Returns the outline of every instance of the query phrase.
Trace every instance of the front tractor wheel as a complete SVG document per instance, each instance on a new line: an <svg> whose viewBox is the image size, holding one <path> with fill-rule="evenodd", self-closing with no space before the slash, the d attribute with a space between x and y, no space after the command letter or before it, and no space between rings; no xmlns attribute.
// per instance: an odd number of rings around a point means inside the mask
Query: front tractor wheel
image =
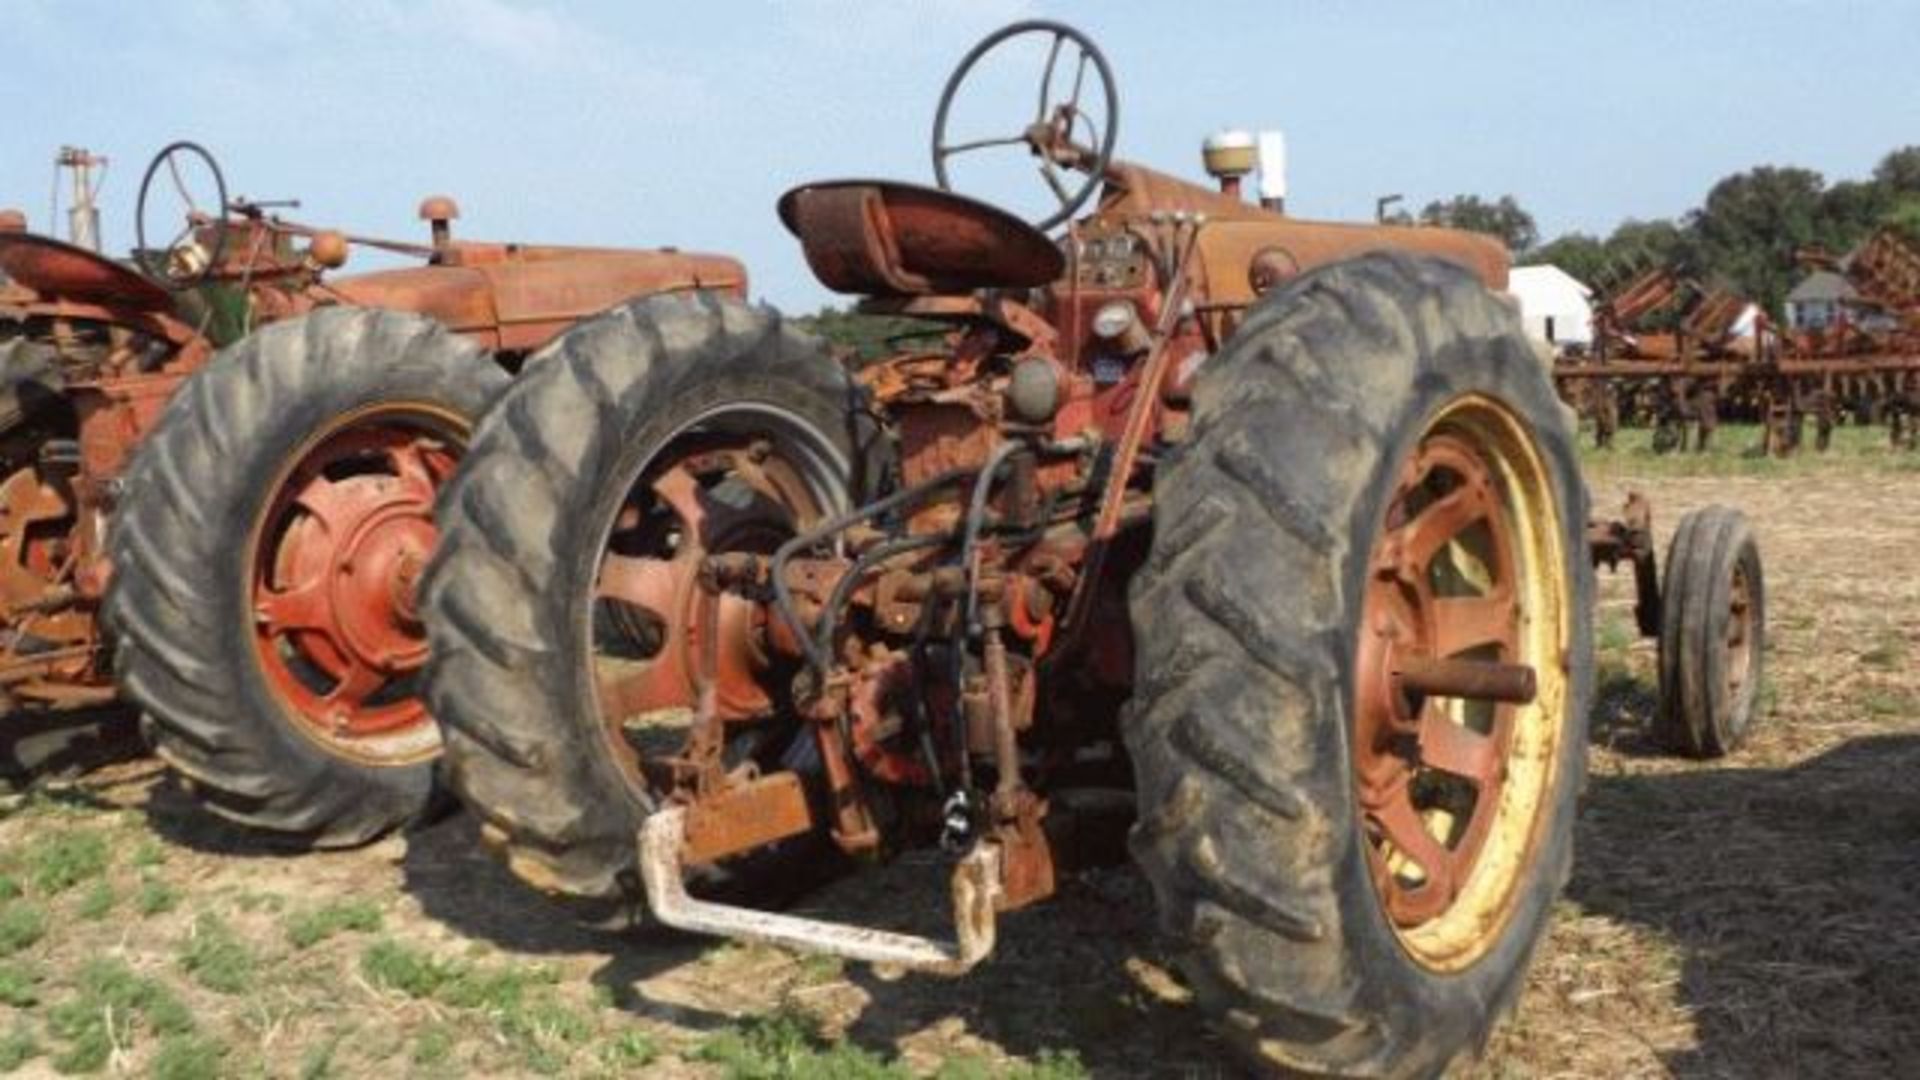
<svg viewBox="0 0 1920 1080"><path fill-rule="evenodd" d="M1668 548L1661 628L1658 639L1659 699L1655 719L1655 735L1671 750L1696 758L1718 758L1739 747L1750 732L1762 702L1765 624L1765 588L1758 546L1744 514L1725 506L1710 506L1689 513L1681 521Z"/></svg>
<svg viewBox="0 0 1920 1080"><path fill-rule="evenodd" d="M1510 311L1464 271L1445 263L1379 254L1308 274L1261 304L1197 383L1193 435L1156 478L1154 547L1132 590L1139 681L1124 726L1139 778L1141 816L1133 842L1197 992L1233 1040L1259 1068L1314 1075L1432 1075L1484 1041L1500 1011L1512 1002L1570 864L1574 801L1583 771L1591 657L1587 615L1593 589L1580 525L1587 519L1572 430Z"/></svg>
<svg viewBox="0 0 1920 1080"><path fill-rule="evenodd" d="M436 539L433 508L480 414L507 377L481 350L421 316L342 308L269 327L222 353L183 388L143 447L129 475L129 502L114 526L111 550L116 572L107 611L120 640L115 665L122 689L142 709L144 726L157 751L215 813L302 843L325 848L360 844L421 816L433 802L441 738L417 686L428 643L414 594Z"/></svg>

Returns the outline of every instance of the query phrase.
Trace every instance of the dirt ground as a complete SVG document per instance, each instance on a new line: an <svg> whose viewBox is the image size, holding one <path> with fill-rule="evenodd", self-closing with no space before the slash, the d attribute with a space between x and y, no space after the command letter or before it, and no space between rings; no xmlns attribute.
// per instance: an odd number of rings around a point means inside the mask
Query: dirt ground
<svg viewBox="0 0 1920 1080"><path fill-rule="evenodd" d="M1055 902L1005 921L998 955L968 979L882 978L865 968L688 938L620 938L585 929L515 884L480 851L464 815L357 852L287 856L200 815L149 763L132 761L8 800L0 818L0 1072L103 1071L163 1075L681 1075L1203 1076L1232 1074L1157 951L1150 897L1130 869L1069 878ZM1686 466L1643 469L1628 454L1594 467L1596 505L1610 510L1633 485L1654 498L1661 543L1682 512L1715 500L1741 505L1756 521L1767 566L1770 637L1764 726L1741 752L1714 764L1659 756L1642 735L1652 706L1652 645L1631 638L1630 580L1603 574L1598 630L1603 676L1573 877L1519 1005L1480 1060L1457 1070L1468 1076L1886 1076L1908 1071L1920 1050L1920 505L1920 469L1889 463L1688 476ZM909 864L835 885L804 910L934 928L943 912L930 867Z"/></svg>

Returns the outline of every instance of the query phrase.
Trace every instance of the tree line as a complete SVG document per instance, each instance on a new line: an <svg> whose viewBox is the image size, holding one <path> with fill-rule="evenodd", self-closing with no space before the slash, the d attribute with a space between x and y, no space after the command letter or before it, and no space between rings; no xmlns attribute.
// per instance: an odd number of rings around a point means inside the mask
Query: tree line
<svg viewBox="0 0 1920 1080"><path fill-rule="evenodd" d="M1877 228L1891 224L1920 240L1920 144L1887 153L1866 180L1843 180L1829 184L1819 171L1797 167L1761 166L1723 178L1710 189L1702 205L1676 219L1625 220L1604 238L1576 230L1541 244L1536 222L1511 195L1490 201L1471 194L1430 202L1419 212L1418 222L1490 233L1506 243L1520 265L1553 264L1600 290L1651 264L1671 266L1688 275L1742 293L1778 313L1782 300L1806 270L1796 262L1796 252L1813 247L1842 255ZM1388 220L1412 221L1414 216L1403 213Z"/></svg>

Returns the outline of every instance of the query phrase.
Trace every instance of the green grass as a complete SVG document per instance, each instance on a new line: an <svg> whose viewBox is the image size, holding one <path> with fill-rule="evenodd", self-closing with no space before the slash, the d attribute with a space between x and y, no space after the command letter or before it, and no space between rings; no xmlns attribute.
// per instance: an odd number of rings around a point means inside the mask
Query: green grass
<svg viewBox="0 0 1920 1080"><path fill-rule="evenodd" d="M720 1032L703 1042L694 1054L698 1060L717 1066L729 1080L903 1080L911 1075L902 1064L887 1061L865 1049L823 1039L814 1020L798 1012L787 1010L751 1019L736 1028Z"/></svg>
<svg viewBox="0 0 1920 1080"><path fill-rule="evenodd" d="M1872 647L1862 652L1859 658L1863 665L1883 670L1897 669L1904 665L1907 650L1904 641L1898 638L1889 636L1883 638Z"/></svg>
<svg viewBox="0 0 1920 1080"><path fill-rule="evenodd" d="M164 845L154 837L143 837L131 854L129 861L133 867L144 870L158 867L164 864L166 857L166 850Z"/></svg>
<svg viewBox="0 0 1920 1080"><path fill-rule="evenodd" d="M257 963L253 953L223 921L211 913L203 913L195 919L192 929L180 950L180 965L196 983L207 989L226 994L243 994L255 984Z"/></svg>
<svg viewBox="0 0 1920 1080"><path fill-rule="evenodd" d="M539 994L500 1012L497 1018L497 1028L510 1044L517 1048L529 1066L540 1073L557 1073L564 1069L575 1050L591 1040L596 1030L592 1021L585 1014L562 1003L550 994Z"/></svg>
<svg viewBox="0 0 1920 1080"><path fill-rule="evenodd" d="M444 1025L434 1024L421 1029L416 1035L412 1059L413 1063L420 1066L432 1066L446 1062L451 1056L456 1043L456 1035Z"/></svg>
<svg viewBox="0 0 1920 1080"><path fill-rule="evenodd" d="M1841 426L1835 429L1831 448L1823 454L1812 450L1812 425L1807 426L1807 445L1788 458L1759 455L1762 430L1758 424L1723 424L1715 432L1707 452L1653 453L1651 429L1621 429L1611 450L1595 450L1590 432L1581 433L1582 464L1597 475L1616 473L1631 476L1745 476L1796 475L1819 472L1873 470L1920 471L1920 452L1892 450L1884 427Z"/></svg>
<svg viewBox="0 0 1920 1080"><path fill-rule="evenodd" d="M361 954L361 972L373 985L454 1008L478 1012L490 1020L498 1037L519 1052L524 1063L536 1072L549 1073L564 1071L576 1051L590 1042L598 1031L592 1016L561 1001L555 991L559 974L544 967L487 966L462 960L445 959L385 938L370 944ZM416 1044L415 1057L431 1048Z"/></svg>
<svg viewBox="0 0 1920 1080"><path fill-rule="evenodd" d="M35 971L19 962L0 963L0 1004L19 1009L31 1008L40 1002L39 990L40 978Z"/></svg>
<svg viewBox="0 0 1920 1080"><path fill-rule="evenodd" d="M557 972L541 967L483 966L462 961L442 959L387 938L370 944L362 956L362 971L375 985L397 990L412 997L435 1000L453 1007L500 1011L509 1011L523 1004L535 988L555 986L559 980Z"/></svg>
<svg viewBox="0 0 1920 1080"><path fill-rule="evenodd" d="M622 1073L648 1065L656 1059L659 1051L653 1040L643 1032L628 1029L612 1037L600 1048L599 1057L604 1064Z"/></svg>
<svg viewBox="0 0 1920 1080"><path fill-rule="evenodd" d="M101 920L111 913L117 901L117 895L111 883L104 879L94 882L83 896L76 910L81 918L91 921Z"/></svg>
<svg viewBox="0 0 1920 1080"><path fill-rule="evenodd" d="M64 1073L97 1072L107 1064L115 1048L135 1046L142 1033L160 1037L186 1035L194 1029L193 1017L184 1004L161 983L140 975L119 960L93 960L83 966L74 997L53 1007L48 1014L48 1031L64 1044L53 1057L53 1068Z"/></svg>
<svg viewBox="0 0 1920 1080"><path fill-rule="evenodd" d="M286 934L289 941L296 949L306 949L338 934L349 931L365 933L378 932L382 926L382 917L378 906L366 901L347 901L327 905L294 915L286 921Z"/></svg>
<svg viewBox="0 0 1920 1080"><path fill-rule="evenodd" d="M46 934L48 919L44 909L22 898L0 905L0 957L10 956L37 943Z"/></svg>
<svg viewBox="0 0 1920 1080"><path fill-rule="evenodd" d="M202 1035L180 1034L167 1037L161 1044L150 1066L151 1076L156 1080L210 1080L226 1073L227 1049L217 1041Z"/></svg>
<svg viewBox="0 0 1920 1080"><path fill-rule="evenodd" d="M303 1056L299 1073L300 1080L320 1080L333 1074L334 1060L345 1033L335 1033L324 1041L309 1048L307 1053Z"/></svg>
<svg viewBox="0 0 1920 1080"><path fill-rule="evenodd" d="M1871 714L1877 717L1909 717L1920 711L1912 697L1902 693L1880 690L1867 693L1862 700L1863 707Z"/></svg>
<svg viewBox="0 0 1920 1080"><path fill-rule="evenodd" d="M1624 656L1638 637L1634 629L1623 620L1615 616L1607 615L1600 622L1597 637L1597 649L1603 655L1614 654Z"/></svg>
<svg viewBox="0 0 1920 1080"><path fill-rule="evenodd" d="M42 1051L27 1024L18 1020L10 1031L0 1037L0 1074L11 1073L40 1055Z"/></svg>
<svg viewBox="0 0 1920 1080"><path fill-rule="evenodd" d="M82 883L96 879L105 874L110 862L110 850L106 837L97 831L78 829L58 832L42 837L28 848L25 858L29 879L41 895L56 895Z"/></svg>
<svg viewBox="0 0 1920 1080"><path fill-rule="evenodd" d="M135 908L144 917L151 917L171 911L177 906L180 898L179 892L172 885L157 879L144 880L135 895Z"/></svg>

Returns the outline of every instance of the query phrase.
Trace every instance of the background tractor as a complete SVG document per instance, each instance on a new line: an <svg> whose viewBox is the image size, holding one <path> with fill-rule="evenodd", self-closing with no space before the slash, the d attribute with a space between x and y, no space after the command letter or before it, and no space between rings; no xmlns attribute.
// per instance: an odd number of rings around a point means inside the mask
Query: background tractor
<svg viewBox="0 0 1920 1080"><path fill-rule="evenodd" d="M429 198L420 209L432 232L428 245L382 241L312 228L275 216L280 205L230 197L220 168L202 147L177 142L155 157L141 184L131 264L19 228L0 233L0 273L12 280L0 320L0 697L10 714L132 699L158 752L209 806L229 817L320 845L355 844L418 814L430 803L440 739L412 684L426 650L412 586L433 542L432 505L477 416L527 354L582 317L634 296L692 287L740 297L745 273L734 260L669 252L546 247L454 240L452 200ZM350 276L333 276L355 246L415 257L422 265Z"/></svg>
<svg viewBox="0 0 1920 1080"><path fill-rule="evenodd" d="M1739 515L1718 508L1684 523L1673 555L1685 596L1661 597L1645 514L1590 525L1568 419L1504 297L1506 256L1492 241L1448 230L1309 224L1239 197L1260 143L1238 136L1209 142L1218 191L1115 159L1116 90L1101 52L1068 26L1027 21L990 35L947 82L933 140L938 189L876 180L805 184L778 205L818 278L874 315L929 320L940 330L854 372L773 310L704 291L652 297L583 323L552 343L485 417L441 501L441 544L425 579L428 701L446 727L451 781L518 876L551 892L622 905L665 924L934 972L963 972L992 951L997 915L1048 897L1080 823L1121 801L1132 810L1131 846L1198 997L1250 1062L1319 1074L1430 1074L1481 1041L1518 986L1569 864L1592 681L1592 561L1628 558L1641 572L1642 624L1662 637L1672 730L1732 739L1751 714L1760 656L1760 566ZM768 911L825 861L875 861L915 847L950 852L954 937L943 940ZM1044 65L1036 115L998 135L949 130L977 64L1035 42ZM1004 150L1031 157L1053 202L1035 224L946 190L957 155Z"/></svg>

